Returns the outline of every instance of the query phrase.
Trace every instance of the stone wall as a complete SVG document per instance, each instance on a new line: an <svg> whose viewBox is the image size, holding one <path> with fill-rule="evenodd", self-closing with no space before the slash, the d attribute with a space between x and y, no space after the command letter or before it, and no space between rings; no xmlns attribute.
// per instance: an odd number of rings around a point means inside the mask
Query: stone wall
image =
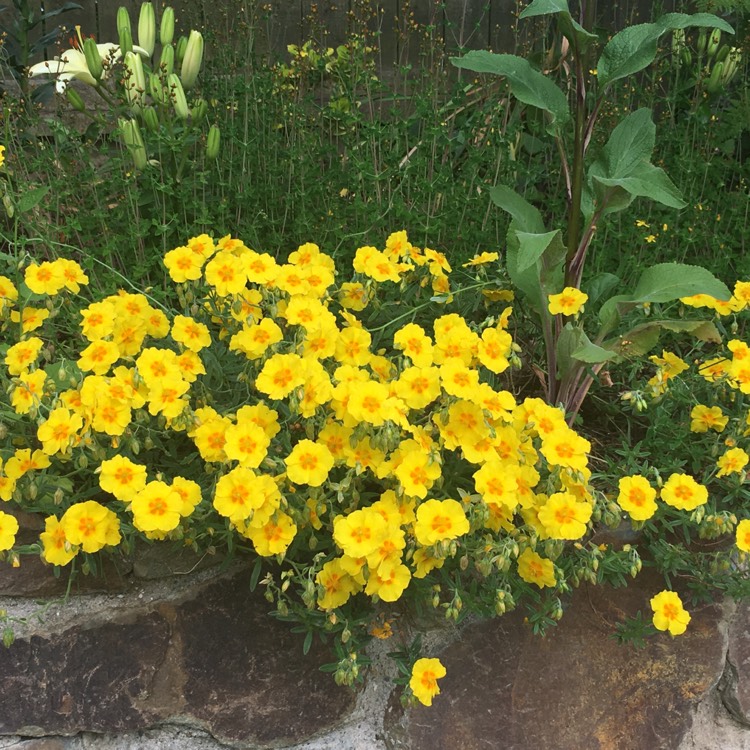
<svg viewBox="0 0 750 750"><path fill-rule="evenodd" d="M725 604L696 607L686 636L653 638L644 649L618 645L612 637L616 621L646 609L655 584L644 575L628 589L580 588L559 626L542 639L532 634L521 613L430 632L426 640L433 655L439 655L449 670L432 707L403 711L391 679L395 669L385 653L400 647L398 628L393 640L376 642L370 652L374 663L361 689L340 688L317 667L332 658L318 641L304 658L301 637L268 615L268 602L249 589L249 565L237 562L225 571L214 561L172 556L163 545L141 549L132 561L108 568L106 581L80 576L77 591L64 601L65 579L54 579L50 570L25 559L21 568L0 570L0 605L15 622L16 642L0 651L0 748L19 750L133 750L137 748L215 750L222 747L303 750L469 750L488 747L499 750L716 750L739 750L750 747L750 606ZM40 604L39 594L56 597Z"/></svg>

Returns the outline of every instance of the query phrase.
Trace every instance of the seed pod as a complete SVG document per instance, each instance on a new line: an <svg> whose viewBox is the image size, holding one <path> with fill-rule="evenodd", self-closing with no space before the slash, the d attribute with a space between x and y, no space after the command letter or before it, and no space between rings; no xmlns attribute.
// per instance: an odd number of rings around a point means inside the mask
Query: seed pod
<svg viewBox="0 0 750 750"><path fill-rule="evenodd" d="M146 52L150 59L154 51L156 38L156 26L154 9L152 2L146 2L141 5L138 27L138 43Z"/></svg>
<svg viewBox="0 0 750 750"><path fill-rule="evenodd" d="M104 71L102 61L94 38L89 38L84 41L83 50L87 67L92 76L97 82L101 80Z"/></svg>
<svg viewBox="0 0 750 750"><path fill-rule="evenodd" d="M174 10L170 5L163 10L160 28L160 43L165 46L171 44L173 40L175 24L175 19Z"/></svg>

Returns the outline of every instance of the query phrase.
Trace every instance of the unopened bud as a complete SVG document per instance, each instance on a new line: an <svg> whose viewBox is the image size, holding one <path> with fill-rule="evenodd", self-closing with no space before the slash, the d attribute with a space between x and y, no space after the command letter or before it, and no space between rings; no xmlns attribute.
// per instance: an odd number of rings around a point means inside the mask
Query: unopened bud
<svg viewBox="0 0 750 750"><path fill-rule="evenodd" d="M126 7L122 6L118 8L116 19L116 23L118 34L121 34L124 29L131 33L131 24L129 12Z"/></svg>
<svg viewBox="0 0 750 750"><path fill-rule="evenodd" d="M158 116L155 109L149 106L144 109L142 113L142 116L145 126L150 132L155 133L159 132L160 126Z"/></svg>
<svg viewBox="0 0 750 750"><path fill-rule="evenodd" d="M174 10L170 5L163 10L160 27L160 43L165 46L171 44L173 40L175 24L175 19Z"/></svg>
<svg viewBox="0 0 750 750"><path fill-rule="evenodd" d="M144 169L147 164L147 157L144 142L137 121L130 119L120 118L119 122L122 135L122 139L125 146L133 159L135 166L138 170Z"/></svg>
<svg viewBox="0 0 750 750"><path fill-rule="evenodd" d="M706 52L709 59L715 55L720 45L721 39L721 30L715 29L712 33L706 47Z"/></svg>
<svg viewBox="0 0 750 750"><path fill-rule="evenodd" d="M100 57L96 42L93 38L89 38L84 41L83 50L87 67L91 75L96 82L100 81L104 71L101 57Z"/></svg>
<svg viewBox="0 0 750 750"><path fill-rule="evenodd" d="M146 52L150 59L154 51L156 38L156 26L154 9L152 2L146 2L141 5L138 27L138 43Z"/></svg>
<svg viewBox="0 0 750 750"><path fill-rule="evenodd" d="M163 73L167 75L173 73L174 69L175 52L174 47L170 44L166 44L162 49L160 57L159 66Z"/></svg>
<svg viewBox="0 0 750 750"><path fill-rule="evenodd" d="M74 109L82 113L86 111L86 105L78 91L77 91L70 86L67 86L65 91L68 101Z"/></svg>
<svg viewBox="0 0 750 750"><path fill-rule="evenodd" d="M126 83L126 94L132 110L134 114L138 114L142 111L143 105L143 98L146 88L146 80L141 56L131 51L126 54L124 60L125 67L129 74Z"/></svg>
<svg viewBox="0 0 750 750"><path fill-rule="evenodd" d="M206 154L209 159L215 159L219 155L220 147L220 131L218 126L213 125L209 130L207 141Z"/></svg>
<svg viewBox="0 0 750 750"><path fill-rule="evenodd" d="M132 31L128 28L123 28L118 32L120 51L123 56L129 52L132 52L133 48Z"/></svg>
<svg viewBox="0 0 750 750"><path fill-rule="evenodd" d="M181 36L178 40L176 44L175 51L175 58L178 65L182 64L185 54L188 40L186 36Z"/></svg>
<svg viewBox="0 0 750 750"><path fill-rule="evenodd" d="M183 85L186 90L190 89L196 82L202 63L204 48L204 43L202 35L197 30L191 30L184 53L184 57L182 61L180 77Z"/></svg>
<svg viewBox="0 0 750 750"><path fill-rule="evenodd" d="M184 90L179 78L176 74L172 73L167 78L170 94L176 114L182 119L187 119L190 114Z"/></svg>
<svg viewBox="0 0 750 750"><path fill-rule="evenodd" d="M194 122L198 122L203 119L206 115L208 111L208 104L204 99L200 98L195 101L195 102L191 108L191 117Z"/></svg>

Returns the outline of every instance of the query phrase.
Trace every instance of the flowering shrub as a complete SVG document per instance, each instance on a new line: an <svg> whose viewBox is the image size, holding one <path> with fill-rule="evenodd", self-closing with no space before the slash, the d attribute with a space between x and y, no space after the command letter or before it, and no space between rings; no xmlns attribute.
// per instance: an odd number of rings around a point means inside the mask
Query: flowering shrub
<svg viewBox="0 0 750 750"><path fill-rule="evenodd" d="M259 581L263 558L276 558L261 582L280 616L298 621L305 630L336 633L340 660L332 668L339 683L352 683L359 674L358 650L369 635L388 636L403 601L435 607L457 620L465 610L501 614L523 601L536 630L562 616L561 596L582 580L620 582L642 567L637 549L585 542L596 521L616 526L624 511L637 529L648 525L660 539L673 521L730 531L737 522L732 509L750 505L746 488L709 500L707 486L676 470L661 487L659 504L649 479L635 473L620 479L618 498L592 489L588 458L592 445L567 425L563 412L534 397L518 402L502 380L518 357L509 329L510 307L464 317L442 306L468 289L492 286L482 256L467 264L479 283L451 290L449 264L443 254L413 246L403 231L389 236L383 250L364 246L355 252L355 280L339 283L333 259L311 243L300 246L283 265L233 238L194 237L163 259L176 290L165 305L143 293L124 292L86 303L81 293L88 280L74 260L23 263L17 278L0 277L5 422L14 421L4 437L0 498L26 511L45 514L45 529L36 545L15 546L16 520L10 513L0 515L0 546L15 565L23 554L40 554L50 565L96 567L92 553L130 548L137 537L206 549L247 550L259 557L252 579ZM748 346L732 340L733 359L720 368L712 361L709 378L733 394L747 391ZM414 698L430 704L443 669L415 654L408 682ZM719 458L714 479L742 484L747 456L739 447ZM727 423L713 407L693 409L693 431L723 430ZM400 317L391 314L388 289L430 297ZM654 625L675 634L687 620L666 607L656 596ZM669 373L679 358L657 357L660 399ZM432 318L430 326L412 322L418 310ZM738 547L748 548L746 528L739 526ZM379 316L391 318L392 324L364 326Z"/></svg>

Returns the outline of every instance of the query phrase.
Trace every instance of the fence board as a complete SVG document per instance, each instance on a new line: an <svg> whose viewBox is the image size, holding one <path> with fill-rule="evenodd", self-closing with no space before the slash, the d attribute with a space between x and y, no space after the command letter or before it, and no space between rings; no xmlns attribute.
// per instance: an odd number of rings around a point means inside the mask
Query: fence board
<svg viewBox="0 0 750 750"><path fill-rule="evenodd" d="M445 21L444 28L446 50L450 53L457 53L465 50L486 48L489 43L489 37L490 1L476 2L476 0L445 0Z"/></svg>

